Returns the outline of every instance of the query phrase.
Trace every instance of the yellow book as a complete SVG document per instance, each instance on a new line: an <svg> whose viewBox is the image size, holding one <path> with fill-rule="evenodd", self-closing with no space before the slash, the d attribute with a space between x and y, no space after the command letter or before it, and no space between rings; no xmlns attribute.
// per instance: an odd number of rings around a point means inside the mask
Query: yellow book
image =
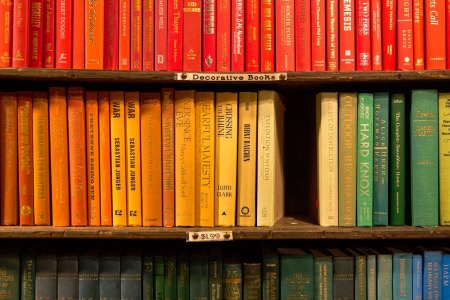
<svg viewBox="0 0 450 300"><path fill-rule="evenodd" d="M183 91L175 91L175 182L175 226L195 226L195 90L185 90Z"/></svg>
<svg viewBox="0 0 450 300"><path fill-rule="evenodd" d="M239 92L239 98L238 155L237 208L237 226L255 226L256 220L256 162L257 140L257 92Z"/></svg>
<svg viewBox="0 0 450 300"><path fill-rule="evenodd" d="M215 134L215 125L214 92L197 92L195 103L196 116L195 120L196 124L196 133L197 137L196 142L196 194L195 213L196 211L195 225L198 226L210 227L214 226L214 192L215 188L214 181Z"/></svg>
<svg viewBox="0 0 450 300"><path fill-rule="evenodd" d="M257 168L257 226L273 226L284 214L284 205L285 201L284 192L284 158L283 154L284 140L284 107L279 94L274 91L264 90L258 92L258 150L257 155L258 159Z"/></svg>
<svg viewBox="0 0 450 300"><path fill-rule="evenodd" d="M450 225L450 186L448 183L448 178L450 178L450 93L439 93L439 165L439 201L440 221L440 225Z"/></svg>
<svg viewBox="0 0 450 300"><path fill-rule="evenodd" d="M235 226L236 211L237 155L238 116L237 93L231 92L220 92L216 94L216 150L215 191L215 226Z"/></svg>
<svg viewBox="0 0 450 300"><path fill-rule="evenodd" d="M141 153L144 153L141 158L142 166L142 206L143 226L163 226L163 202L162 179L162 150L161 137L162 133L161 118L161 93L140 93L141 129Z"/></svg>
<svg viewBox="0 0 450 300"><path fill-rule="evenodd" d="M110 91L110 106L111 138L111 159L112 163L111 167L112 179L112 192L113 214L113 226L127 226L127 205L126 162L126 157L125 126L125 118L124 95L124 91Z"/></svg>

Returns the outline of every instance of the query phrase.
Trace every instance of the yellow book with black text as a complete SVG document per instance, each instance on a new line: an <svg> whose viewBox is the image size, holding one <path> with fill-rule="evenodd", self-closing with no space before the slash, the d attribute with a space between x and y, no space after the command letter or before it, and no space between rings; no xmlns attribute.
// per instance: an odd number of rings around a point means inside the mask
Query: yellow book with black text
<svg viewBox="0 0 450 300"><path fill-rule="evenodd" d="M439 210L440 214L439 221L439 225L450 225L450 186L448 183L448 178L450 178L450 106L450 93L439 93L439 148Z"/></svg>

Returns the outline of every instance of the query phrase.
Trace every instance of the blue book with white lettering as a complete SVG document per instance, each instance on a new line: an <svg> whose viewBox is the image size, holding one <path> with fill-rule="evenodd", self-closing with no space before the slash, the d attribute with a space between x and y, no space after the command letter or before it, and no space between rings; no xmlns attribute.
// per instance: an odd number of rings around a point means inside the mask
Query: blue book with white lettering
<svg viewBox="0 0 450 300"><path fill-rule="evenodd" d="M427 283L423 285L423 299L435 299L442 300L442 250L434 250L422 247L418 247L423 250L423 283Z"/></svg>
<svg viewBox="0 0 450 300"><path fill-rule="evenodd" d="M413 288L413 299L418 300L422 300L422 292L423 266L423 260L422 255L418 254L413 254L413 272L412 276Z"/></svg>
<svg viewBox="0 0 450 300"><path fill-rule="evenodd" d="M450 299L450 253L443 253L442 258L442 299Z"/></svg>

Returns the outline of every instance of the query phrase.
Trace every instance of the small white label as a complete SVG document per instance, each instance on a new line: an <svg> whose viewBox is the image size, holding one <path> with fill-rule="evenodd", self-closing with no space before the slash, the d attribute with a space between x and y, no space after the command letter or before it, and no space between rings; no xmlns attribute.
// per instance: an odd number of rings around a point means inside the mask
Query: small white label
<svg viewBox="0 0 450 300"><path fill-rule="evenodd" d="M233 239L233 235L232 231L202 231L198 232L187 232L186 241L189 242L206 242L225 241L232 241Z"/></svg>
<svg viewBox="0 0 450 300"><path fill-rule="evenodd" d="M253 82L262 81L279 81L287 79L287 73L187 73L181 72L183 73L175 73L175 80L192 81L220 82L229 81L249 81Z"/></svg>

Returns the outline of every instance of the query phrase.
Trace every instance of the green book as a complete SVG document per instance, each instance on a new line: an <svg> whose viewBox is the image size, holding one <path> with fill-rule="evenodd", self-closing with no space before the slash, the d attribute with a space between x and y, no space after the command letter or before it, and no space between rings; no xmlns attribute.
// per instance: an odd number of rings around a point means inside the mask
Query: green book
<svg viewBox="0 0 450 300"><path fill-rule="evenodd" d="M177 294L178 300L189 300L190 294L190 272L189 257L189 253L187 249L182 249L177 257Z"/></svg>
<svg viewBox="0 0 450 300"><path fill-rule="evenodd" d="M389 146L390 148L389 172L390 206L389 212L390 218L389 225L400 226L405 225L406 173L406 124L406 106L404 94L392 94L390 100L390 136L389 134L390 142Z"/></svg>
<svg viewBox="0 0 450 300"><path fill-rule="evenodd" d="M375 254L368 252L367 248L361 248L360 250L365 253L366 257L366 274L367 296L367 300L377 300L377 258Z"/></svg>
<svg viewBox="0 0 450 300"><path fill-rule="evenodd" d="M332 256L328 253L319 249L312 248L310 251L312 253L314 261L314 300L322 300L333 299L333 260Z"/></svg>
<svg viewBox="0 0 450 300"><path fill-rule="evenodd" d="M273 248L265 245L262 249L262 290L263 299L268 300L276 300L280 299L280 280L279 259L279 255L277 251Z"/></svg>
<svg viewBox="0 0 450 300"><path fill-rule="evenodd" d="M20 280L21 274L20 257L20 253L19 249L11 248L3 245L0 251L0 270L1 274L0 279L0 298L3 299L20 300Z"/></svg>
<svg viewBox="0 0 450 300"><path fill-rule="evenodd" d="M232 251L226 251L223 260L223 300L242 300L242 266L240 258L236 250Z"/></svg>
<svg viewBox="0 0 450 300"><path fill-rule="evenodd" d="M412 264L412 253L407 250L406 251L395 247L387 247L387 250L391 252L393 256L392 258L393 282L393 300L397 300L412 299L412 271L413 273Z"/></svg>
<svg viewBox="0 0 450 300"><path fill-rule="evenodd" d="M413 90L411 97L411 134L411 206L412 226L437 226L439 222L438 218L439 214L438 205L439 201L438 160L438 95L437 90Z"/></svg>
<svg viewBox="0 0 450 300"><path fill-rule="evenodd" d="M389 252L383 249L370 249L371 254L376 255L377 259L377 293L378 299L392 300L393 291L392 270L393 272L392 257L392 253Z"/></svg>
<svg viewBox="0 0 450 300"><path fill-rule="evenodd" d="M222 292L223 288L222 277L222 252L220 247L214 247L210 249L209 254L208 260L209 264L209 299L214 300L219 300L223 299Z"/></svg>
<svg viewBox="0 0 450 300"><path fill-rule="evenodd" d="M35 293L36 259L36 255L35 251L31 249L28 249L21 254L20 259L20 277L21 275L20 282L21 285L20 290L20 300L35 300Z"/></svg>
<svg viewBox="0 0 450 300"><path fill-rule="evenodd" d="M261 261L254 261L250 259L243 262L242 266L243 268L243 300L250 300L261 299Z"/></svg>
<svg viewBox="0 0 450 300"><path fill-rule="evenodd" d="M367 257L365 253L356 248L345 248L354 258L354 278L355 282L354 293L355 300L366 300L368 290L367 289Z"/></svg>
<svg viewBox="0 0 450 300"><path fill-rule="evenodd" d="M154 257L154 282L155 296L155 300L165 300L165 270L164 255L161 253L157 253Z"/></svg>
<svg viewBox="0 0 450 300"><path fill-rule="evenodd" d="M177 258L175 253L171 251L165 254L164 263L164 300L177 300Z"/></svg>
<svg viewBox="0 0 450 300"><path fill-rule="evenodd" d="M388 186L388 179L389 157L388 153L389 141L389 93L374 93L374 137L373 166L374 170L373 175L373 226L387 226L388 224L389 193Z"/></svg>
<svg viewBox="0 0 450 300"><path fill-rule="evenodd" d="M367 93L358 93L358 144L357 173L357 226L373 226L373 149L374 151L373 142L373 94Z"/></svg>
<svg viewBox="0 0 450 300"><path fill-rule="evenodd" d="M205 248L199 248L192 251L190 257L190 299L197 300L208 299L209 290L208 277L208 254Z"/></svg>
<svg viewBox="0 0 450 300"><path fill-rule="evenodd" d="M354 258L351 254L344 250L339 248L328 248L327 251L332 255L333 259L333 299L338 300L351 300L355 299L355 275Z"/></svg>
<svg viewBox="0 0 450 300"><path fill-rule="evenodd" d="M314 299L314 262L312 254L300 248L277 248L280 256L280 282L281 300L296 299Z"/></svg>
<svg viewBox="0 0 450 300"><path fill-rule="evenodd" d="M150 251L146 251L148 252L145 252L142 258L142 295L143 300L153 300L154 298L154 270L153 255Z"/></svg>

